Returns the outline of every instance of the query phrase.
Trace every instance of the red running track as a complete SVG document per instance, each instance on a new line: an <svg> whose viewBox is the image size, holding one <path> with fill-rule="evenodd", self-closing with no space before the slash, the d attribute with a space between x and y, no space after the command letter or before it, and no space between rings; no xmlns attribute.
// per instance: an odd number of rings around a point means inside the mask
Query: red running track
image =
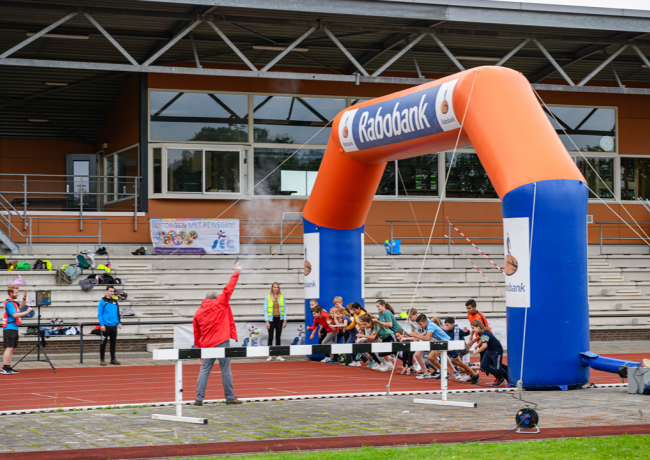
<svg viewBox="0 0 650 460"><path fill-rule="evenodd" d="M0 393L12 398L0 398L0 411L105 405L139 404L169 402L174 400L174 365L154 366L129 366L97 368L74 368L58 369L55 375L50 369L28 369L14 375L0 375ZM391 372L383 373L366 369L304 361L294 362L275 362L257 363L233 363L232 368L237 397L241 398L385 392ZM437 379L419 380L412 376L402 376L395 372L391 385L391 392L440 390L440 383ZM185 364L184 375L185 400L193 400L194 389L200 366L196 364ZM214 367L208 386L206 399L224 399L218 366ZM617 375L591 370L591 382L598 384L622 383ZM449 390L477 388L477 386L449 379ZM607 355L608 356L640 362L647 355L637 354ZM482 375L480 386L491 388L492 378ZM335 386L324 386L319 382L336 382Z"/></svg>

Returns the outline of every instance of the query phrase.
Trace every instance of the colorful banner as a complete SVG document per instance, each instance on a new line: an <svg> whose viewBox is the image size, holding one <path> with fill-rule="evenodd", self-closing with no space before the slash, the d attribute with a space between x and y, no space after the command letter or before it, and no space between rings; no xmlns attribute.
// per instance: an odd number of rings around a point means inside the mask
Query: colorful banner
<svg viewBox="0 0 650 460"><path fill-rule="evenodd" d="M239 220L233 219L150 219L150 232L155 254L239 254Z"/></svg>

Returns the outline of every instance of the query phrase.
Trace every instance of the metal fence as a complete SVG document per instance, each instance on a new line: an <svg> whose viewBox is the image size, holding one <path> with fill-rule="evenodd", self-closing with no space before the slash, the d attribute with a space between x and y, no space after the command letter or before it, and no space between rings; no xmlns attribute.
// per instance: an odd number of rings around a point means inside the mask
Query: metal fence
<svg viewBox="0 0 650 460"><path fill-rule="evenodd" d="M0 173L0 221L10 238L12 230L31 244L34 237L45 237L45 235L35 235L29 227L29 234L22 233L27 231L32 219L44 219L40 217L28 217L28 212L38 211L71 212L77 213L79 217L66 217L65 220L79 220L80 231L84 231L84 220L98 220L84 218L84 212L104 212L108 211L133 212L135 230L137 230L137 215L140 209L141 176L98 176L64 175L4 174ZM78 238L80 235L57 235L56 238ZM98 237L101 243L101 230L97 235L80 237ZM20 218L17 225L12 217Z"/></svg>
<svg viewBox="0 0 650 460"><path fill-rule="evenodd" d="M637 223L617 222L595 222L587 225L587 227L599 225L599 240L600 254L603 255L603 247L607 241L642 241L650 246L650 239L646 235L650 230L650 222L641 222ZM429 232L425 232L423 236L395 236L396 229L407 228L412 229L420 224L442 224L441 228L446 228L446 236L432 236L430 240L443 240L447 242L448 254L451 254L451 250L452 240L465 239L461 236L452 236L452 224L499 224L502 233L502 221L456 221L452 222L446 221L436 221L394 220L386 220L390 225L390 239L409 240L419 240L428 241L429 236ZM608 225L617 226L623 225L629 226L635 230L641 237L626 237L618 236L612 237L604 236L603 227ZM481 241L488 240L496 240L503 241L503 237L484 236L473 234L467 236L473 240ZM640 228L641 225L648 226L646 232ZM633 230L629 230L631 234Z"/></svg>

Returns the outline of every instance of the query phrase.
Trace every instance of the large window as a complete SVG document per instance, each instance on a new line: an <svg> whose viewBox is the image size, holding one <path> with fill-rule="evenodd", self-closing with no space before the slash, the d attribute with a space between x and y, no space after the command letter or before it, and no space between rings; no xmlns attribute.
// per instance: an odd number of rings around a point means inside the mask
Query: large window
<svg viewBox="0 0 650 460"><path fill-rule="evenodd" d="M299 97L267 96L257 95L253 97L254 127L254 142L259 143L310 144L327 144L331 130L331 125L319 132L319 131L342 110L346 107L346 99Z"/></svg>
<svg viewBox="0 0 650 460"><path fill-rule="evenodd" d="M575 157L576 164L585 178L590 191L589 198L594 198L611 199L613 197L609 190L614 190L613 179L614 181L614 158L590 157Z"/></svg>
<svg viewBox="0 0 650 460"><path fill-rule="evenodd" d="M182 149L167 149L167 191L173 193L240 193L240 151L236 150Z"/></svg>
<svg viewBox="0 0 650 460"><path fill-rule="evenodd" d="M451 198L499 198L489 179L487 174L479 160L478 155L471 153L460 153L456 152L454 160L454 164L450 171L446 186L446 197ZM445 156L445 171L449 171L450 163L453 155L452 152L447 152Z"/></svg>
<svg viewBox="0 0 650 460"><path fill-rule="evenodd" d="M131 198L135 190L135 181L134 177L139 176L139 154L138 147L133 147L122 151L105 156L105 177L105 188L107 192L106 201L110 202L126 198Z"/></svg>
<svg viewBox="0 0 650 460"><path fill-rule="evenodd" d="M292 156L296 148L256 148L254 152L254 167L255 175L254 180L256 184L262 181L255 189L255 195L309 196L313 187L324 153L324 149L300 149ZM283 162L291 156L290 160Z"/></svg>
<svg viewBox="0 0 650 460"><path fill-rule="evenodd" d="M635 200L639 198L646 199L650 199L650 158L620 157L621 200Z"/></svg>
<svg viewBox="0 0 650 460"><path fill-rule="evenodd" d="M167 141L226 142L231 143L248 142L248 95L158 91L150 91L150 136L151 140Z"/></svg>
<svg viewBox="0 0 650 460"><path fill-rule="evenodd" d="M398 182L398 195L419 196L438 196L438 154L431 154L423 156L397 161L399 173Z"/></svg>
<svg viewBox="0 0 650 460"><path fill-rule="evenodd" d="M577 151L576 145L580 151L603 152L616 152L616 108L574 107L554 106L549 108L544 107L548 117L563 143L568 151Z"/></svg>

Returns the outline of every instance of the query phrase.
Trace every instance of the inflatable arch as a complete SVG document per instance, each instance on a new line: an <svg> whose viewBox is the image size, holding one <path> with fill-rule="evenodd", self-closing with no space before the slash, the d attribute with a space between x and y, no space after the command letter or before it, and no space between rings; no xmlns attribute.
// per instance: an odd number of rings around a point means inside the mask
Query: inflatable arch
<svg viewBox="0 0 650 460"><path fill-rule="evenodd" d="M319 172L303 214L305 250L305 319L309 326L313 320L308 299L319 299L322 306L330 307L335 296L342 296L346 303L363 299L364 268L363 261L364 223L387 162L447 150L472 144L502 202L505 247L508 264L506 291L509 378L512 383L519 381L524 335L524 317L527 310L523 381L524 387L532 389L552 389L577 387L589 381L589 367L580 364L580 353L589 350L589 330L586 221L588 192L584 179L537 101L528 81L519 73L503 67L478 67L419 86L355 105L337 115Z"/></svg>

